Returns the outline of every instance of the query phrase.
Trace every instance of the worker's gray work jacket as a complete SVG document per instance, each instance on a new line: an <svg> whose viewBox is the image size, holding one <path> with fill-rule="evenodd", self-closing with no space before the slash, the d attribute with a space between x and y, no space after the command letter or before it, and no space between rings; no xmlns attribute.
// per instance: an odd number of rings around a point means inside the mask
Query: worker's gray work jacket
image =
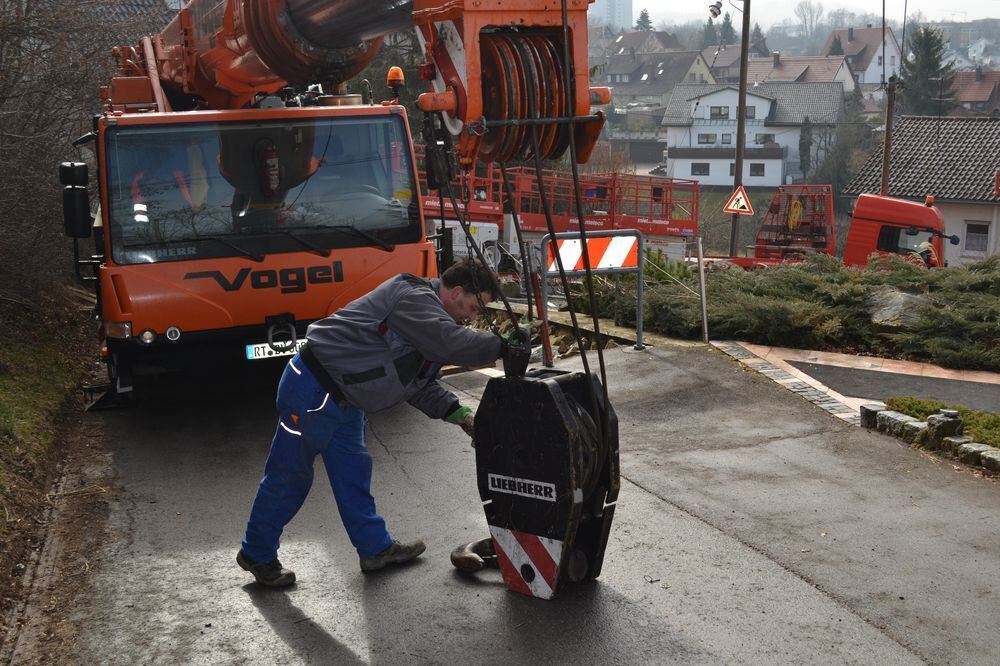
<svg viewBox="0 0 1000 666"><path fill-rule="evenodd" d="M439 298L439 279L426 280L410 274L402 274L388 280L366 295L356 300L329 316L310 325L307 332L308 345L312 353L343 392L348 401L367 412L373 412L394 406L405 400L432 418L445 418L459 406L456 396L439 385L437 379L442 365L481 366L495 361L500 355L502 341L491 333L475 330L459 324L446 312Z"/></svg>

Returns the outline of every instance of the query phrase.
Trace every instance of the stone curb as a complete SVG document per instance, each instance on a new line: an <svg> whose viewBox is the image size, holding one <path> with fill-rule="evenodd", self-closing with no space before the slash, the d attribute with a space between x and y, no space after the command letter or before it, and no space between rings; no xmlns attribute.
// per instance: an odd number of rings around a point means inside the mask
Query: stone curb
<svg viewBox="0 0 1000 666"><path fill-rule="evenodd" d="M890 410L883 403L872 403L861 406L860 424L864 427L897 437L911 446L958 459L962 463L987 469L993 472L1000 472L1000 449L984 444L974 442L971 437L962 434L963 422L957 411L944 409L940 413L929 416L926 421L920 421L911 416Z"/></svg>
<svg viewBox="0 0 1000 666"><path fill-rule="evenodd" d="M757 356L737 343L724 341L712 341L710 344L748 368L761 374L788 390L798 395L839 419L853 425L861 425L861 418L853 409L807 383L800 380L778 367Z"/></svg>

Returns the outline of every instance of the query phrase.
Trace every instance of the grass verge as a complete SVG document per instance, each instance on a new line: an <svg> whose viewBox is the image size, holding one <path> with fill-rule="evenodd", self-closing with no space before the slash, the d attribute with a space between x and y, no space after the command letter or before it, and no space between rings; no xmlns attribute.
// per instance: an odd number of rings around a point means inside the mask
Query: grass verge
<svg viewBox="0 0 1000 666"><path fill-rule="evenodd" d="M9 342L0 346L0 545L0 588L5 606L26 566L30 549L37 546L47 500L45 494L60 453L58 437L59 427L70 413L76 414L80 407L78 390L92 363L92 348L85 342L87 317L68 295L31 302L0 297L0 320L4 320Z"/></svg>
<svg viewBox="0 0 1000 666"><path fill-rule="evenodd" d="M947 405L939 401L909 396L892 397L885 401L887 408L923 420L942 409L952 409L960 412L964 422L964 434L969 435L976 442L1000 448L1000 413L989 412L970 409L963 406Z"/></svg>

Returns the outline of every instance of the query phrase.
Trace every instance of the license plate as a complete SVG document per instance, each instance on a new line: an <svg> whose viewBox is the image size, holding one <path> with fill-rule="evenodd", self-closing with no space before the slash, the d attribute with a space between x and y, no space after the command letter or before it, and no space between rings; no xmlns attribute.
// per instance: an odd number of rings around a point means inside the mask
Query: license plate
<svg viewBox="0 0 1000 666"><path fill-rule="evenodd" d="M305 338L296 341L294 345L286 351L275 351L268 343L252 344L246 345L245 349L247 361L258 360L286 356L291 356L298 352L307 343Z"/></svg>

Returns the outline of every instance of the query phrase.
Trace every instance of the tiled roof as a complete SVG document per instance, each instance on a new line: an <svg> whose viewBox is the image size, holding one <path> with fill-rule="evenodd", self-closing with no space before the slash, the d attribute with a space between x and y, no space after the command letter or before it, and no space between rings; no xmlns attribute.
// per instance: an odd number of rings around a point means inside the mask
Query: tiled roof
<svg viewBox="0 0 1000 666"><path fill-rule="evenodd" d="M971 118L904 116L894 124L890 160L889 196L920 198L930 194L941 200L958 200L1000 202L994 190L995 177L1000 166L1000 118ZM844 191L850 195L879 192L881 180L882 147L880 145L870 156L862 169Z"/></svg>
<svg viewBox="0 0 1000 666"><path fill-rule="evenodd" d="M845 56L779 56L779 65L775 68L773 58L761 58L749 61L747 74L749 82L779 81L825 82L833 82L840 69L846 65Z"/></svg>
<svg viewBox="0 0 1000 666"><path fill-rule="evenodd" d="M986 102L990 100L1000 85L1000 71L981 71L981 80L976 80L977 73L973 71L955 72L952 87L956 94L957 102Z"/></svg>
<svg viewBox="0 0 1000 666"><path fill-rule="evenodd" d="M663 31L638 31L634 32L627 32L613 39L609 47L613 54L626 54L633 50L637 53L657 53L668 50L682 48L680 42L675 36ZM650 38L653 42L652 48L642 48Z"/></svg>
<svg viewBox="0 0 1000 666"><path fill-rule="evenodd" d="M702 56L710 67L717 68L730 67L734 66L738 67L740 56L740 47L737 43L733 45L715 46L706 47L702 52Z"/></svg>
<svg viewBox="0 0 1000 666"><path fill-rule="evenodd" d="M771 82L748 87L747 94L775 99L774 111L766 120L766 125L801 124L807 115L813 123L831 123L836 120L843 105L843 85L839 82L813 83ZM734 86L723 84L678 84L673 90L663 121L663 125L691 125L691 100Z"/></svg>
<svg viewBox="0 0 1000 666"><path fill-rule="evenodd" d="M611 57L605 73L610 74L630 74L630 81L626 83L609 83L612 87L612 95L659 95L670 91L675 85L684 80L685 76L700 55L698 51L678 51L666 53L650 54L639 56L624 55ZM643 75L648 76L645 81L641 80Z"/></svg>
<svg viewBox="0 0 1000 666"><path fill-rule="evenodd" d="M882 37L882 27L873 28L853 28L853 39L848 41L848 29L833 30L828 37L820 53L829 54L834 38L839 35L845 56L855 57L853 67L855 72L864 72L877 53L881 53ZM886 44L896 43L898 49L898 43L890 27L886 27Z"/></svg>

